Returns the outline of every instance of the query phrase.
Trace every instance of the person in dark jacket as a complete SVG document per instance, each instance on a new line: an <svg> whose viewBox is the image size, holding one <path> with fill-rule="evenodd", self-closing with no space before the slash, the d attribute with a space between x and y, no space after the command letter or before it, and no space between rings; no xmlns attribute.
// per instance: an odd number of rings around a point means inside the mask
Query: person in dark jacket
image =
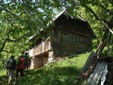
<svg viewBox="0 0 113 85"><path fill-rule="evenodd" d="M14 73L16 66L16 61L13 55L12 55L8 61L6 66L7 70L8 78L8 85L10 85L11 82L14 78Z"/></svg>

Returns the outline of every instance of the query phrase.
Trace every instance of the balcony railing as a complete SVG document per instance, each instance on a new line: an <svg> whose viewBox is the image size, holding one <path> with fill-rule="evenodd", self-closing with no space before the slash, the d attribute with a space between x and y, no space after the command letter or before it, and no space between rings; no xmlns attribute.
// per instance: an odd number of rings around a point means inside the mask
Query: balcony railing
<svg viewBox="0 0 113 85"><path fill-rule="evenodd" d="M50 50L51 50L51 44L49 39L44 40L46 41L42 41L42 43L33 48L29 50L29 55L32 56L39 55Z"/></svg>

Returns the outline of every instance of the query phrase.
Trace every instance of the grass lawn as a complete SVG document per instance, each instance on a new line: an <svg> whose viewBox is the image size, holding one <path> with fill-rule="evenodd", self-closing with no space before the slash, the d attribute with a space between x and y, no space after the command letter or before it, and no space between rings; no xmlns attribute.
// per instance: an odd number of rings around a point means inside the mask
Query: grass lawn
<svg viewBox="0 0 113 85"><path fill-rule="evenodd" d="M57 62L53 62L39 69L37 69L29 71L29 73L27 75L26 74L24 78L18 81L16 85L84 85L83 82L76 82L76 79L85 63L89 55L89 53L83 53L85 54L81 54L73 57L67 58L66 58L63 60L61 60ZM7 85L5 81L7 80L3 80L4 76L1 74L2 70L0 73L1 78L0 76L0 78L2 82L0 82L1 83L0 85ZM5 74L4 71L3 74Z"/></svg>

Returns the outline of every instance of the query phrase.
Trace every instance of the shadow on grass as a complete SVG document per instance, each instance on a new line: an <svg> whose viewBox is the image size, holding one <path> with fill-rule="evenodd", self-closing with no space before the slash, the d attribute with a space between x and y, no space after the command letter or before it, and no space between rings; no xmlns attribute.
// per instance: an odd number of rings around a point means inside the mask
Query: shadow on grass
<svg viewBox="0 0 113 85"><path fill-rule="evenodd" d="M54 67L56 68L45 69L41 69L34 71L29 71L29 74L27 75L26 76L21 82L18 82L18 85L82 85L82 84L81 82L75 83L76 79L77 76L80 71L81 70L73 67L62 67L64 68L58 67Z"/></svg>
<svg viewBox="0 0 113 85"><path fill-rule="evenodd" d="M19 80L18 81L16 85L83 85L82 82L79 82L75 83L77 75L79 75L80 69L79 69L76 67L67 66L65 67L60 67L53 65L53 66L46 68L48 67L42 67L44 68L29 71L25 76L25 77ZM0 79L0 85L7 85L7 76L1 76Z"/></svg>
<svg viewBox="0 0 113 85"><path fill-rule="evenodd" d="M9 77L5 76L0 76L0 85L7 85L7 78Z"/></svg>

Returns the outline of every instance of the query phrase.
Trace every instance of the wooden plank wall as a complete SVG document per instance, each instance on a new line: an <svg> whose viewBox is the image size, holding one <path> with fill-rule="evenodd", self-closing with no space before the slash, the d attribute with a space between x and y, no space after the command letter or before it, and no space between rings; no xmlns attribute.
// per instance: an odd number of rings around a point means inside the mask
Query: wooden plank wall
<svg viewBox="0 0 113 85"><path fill-rule="evenodd" d="M51 40L52 38L51 42L52 44L52 48L56 56L57 55L66 56L75 54L84 52L89 51L92 49L92 43L91 39L83 36L78 35L71 33L64 33L64 34L60 32L56 33L53 33Z"/></svg>

